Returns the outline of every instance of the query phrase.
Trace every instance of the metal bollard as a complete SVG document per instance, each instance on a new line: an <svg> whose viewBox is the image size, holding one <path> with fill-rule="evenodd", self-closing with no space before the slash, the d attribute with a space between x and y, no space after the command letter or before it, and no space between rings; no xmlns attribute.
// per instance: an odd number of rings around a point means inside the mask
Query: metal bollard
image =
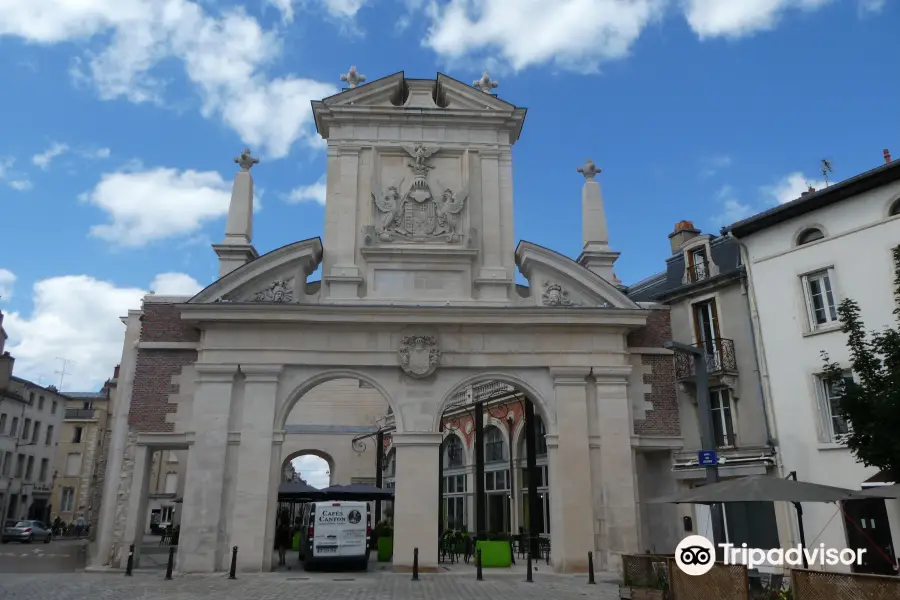
<svg viewBox="0 0 900 600"><path fill-rule="evenodd" d="M129 553L127 559L125 575L128 576L133 576L133 571L134 553L135 545L131 544L129 547Z"/></svg>
<svg viewBox="0 0 900 600"><path fill-rule="evenodd" d="M414 581L419 581L419 549L416 547L414 550L413 562L412 579Z"/></svg>
<svg viewBox="0 0 900 600"><path fill-rule="evenodd" d="M527 556L527 575L526 582L533 582L532 567L532 558L531 551L530 547Z"/></svg>
<svg viewBox="0 0 900 600"><path fill-rule="evenodd" d="M232 580L236 579L236 563L238 550L238 546L234 546L232 550L232 556L230 570L228 578Z"/></svg>
<svg viewBox="0 0 900 600"><path fill-rule="evenodd" d="M590 584L595 584L594 564L593 559L593 552L589 550L588 555L588 567L589 571L588 582Z"/></svg>
<svg viewBox="0 0 900 600"><path fill-rule="evenodd" d="M482 551L480 548L476 550L476 560L477 580L479 581L483 580L482 563Z"/></svg>
<svg viewBox="0 0 900 600"><path fill-rule="evenodd" d="M175 546L170 546L167 566L165 580L172 580L172 576L174 564L175 550Z"/></svg>

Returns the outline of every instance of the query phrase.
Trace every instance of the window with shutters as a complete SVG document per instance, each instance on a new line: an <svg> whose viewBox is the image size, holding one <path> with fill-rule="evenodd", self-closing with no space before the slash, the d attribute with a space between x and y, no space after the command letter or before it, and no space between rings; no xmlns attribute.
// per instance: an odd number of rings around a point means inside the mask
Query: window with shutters
<svg viewBox="0 0 900 600"><path fill-rule="evenodd" d="M805 275L801 277L806 304L810 332L826 328L830 328L838 325L837 305L833 285L833 269L829 268Z"/></svg>
<svg viewBox="0 0 900 600"><path fill-rule="evenodd" d="M844 392L846 384L854 382L852 372L846 370L843 375L843 380L839 382L829 382L821 376L817 376L817 399L819 411L821 418L822 441L829 442L841 442L844 435L848 434L850 430L850 424L840 415L839 402Z"/></svg>

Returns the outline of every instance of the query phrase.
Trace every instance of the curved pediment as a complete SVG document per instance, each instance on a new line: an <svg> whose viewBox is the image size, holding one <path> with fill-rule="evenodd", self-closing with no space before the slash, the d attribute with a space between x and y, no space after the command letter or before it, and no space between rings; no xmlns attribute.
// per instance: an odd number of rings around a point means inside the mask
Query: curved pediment
<svg viewBox="0 0 900 600"><path fill-rule="evenodd" d="M306 284L308 276L315 271L322 259L323 250L321 241L318 237L293 243L269 252L229 273L200 292L188 301L189 304L201 304L221 302L236 303L266 302L277 303L295 303L307 301L307 289Z"/></svg>
<svg viewBox="0 0 900 600"><path fill-rule="evenodd" d="M635 309L641 308L615 286L600 276L560 253L527 241L520 241L515 253L517 265L522 273L528 280L532 298L536 305L568 307L589 307Z"/></svg>

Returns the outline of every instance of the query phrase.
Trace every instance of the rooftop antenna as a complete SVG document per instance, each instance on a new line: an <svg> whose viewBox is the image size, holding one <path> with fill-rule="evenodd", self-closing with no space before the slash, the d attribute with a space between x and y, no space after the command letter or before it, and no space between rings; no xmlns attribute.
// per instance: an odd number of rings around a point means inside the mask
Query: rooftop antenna
<svg viewBox="0 0 900 600"><path fill-rule="evenodd" d="M829 184L828 179L828 174L834 171L830 160L826 159L822 159L820 163L824 181L825 187L828 187Z"/></svg>
<svg viewBox="0 0 900 600"><path fill-rule="evenodd" d="M63 387L64 377L68 374L67 367L70 364L76 364L76 362L72 360L61 357L56 357L56 361L57 360L62 362L62 368L54 372L60 375L58 390L62 391Z"/></svg>

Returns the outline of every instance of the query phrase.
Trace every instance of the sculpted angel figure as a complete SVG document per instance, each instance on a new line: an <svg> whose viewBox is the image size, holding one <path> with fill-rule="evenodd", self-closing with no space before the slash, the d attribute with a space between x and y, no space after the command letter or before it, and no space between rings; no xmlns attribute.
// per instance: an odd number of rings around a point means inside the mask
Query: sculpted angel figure
<svg viewBox="0 0 900 600"><path fill-rule="evenodd" d="M458 240L460 233L460 214L465 205L469 193L466 187L458 193L455 193L447 187L441 195L441 200L436 207L437 225L436 230L449 234L452 241Z"/></svg>
<svg viewBox="0 0 900 600"><path fill-rule="evenodd" d="M399 223L402 212L403 201L399 192L398 186L390 185L381 196L376 192L372 192L376 206L381 213L379 225L377 232L380 234L386 234L393 228L392 226Z"/></svg>

